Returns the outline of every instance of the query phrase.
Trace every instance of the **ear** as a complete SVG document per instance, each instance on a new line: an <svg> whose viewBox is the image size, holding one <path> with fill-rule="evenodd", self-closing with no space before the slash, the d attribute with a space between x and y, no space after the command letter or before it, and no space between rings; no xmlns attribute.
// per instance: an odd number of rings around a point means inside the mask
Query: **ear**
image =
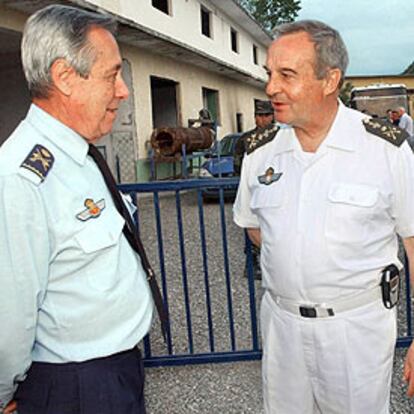
<svg viewBox="0 0 414 414"><path fill-rule="evenodd" d="M329 95L337 91L338 89L341 77L341 73L340 69L336 68L332 68L334 69L328 69L327 72L325 79L325 84L324 88L326 96L327 95Z"/></svg>
<svg viewBox="0 0 414 414"><path fill-rule="evenodd" d="M75 70L69 65L65 59L60 58L55 61L52 65L50 71L53 84L56 89L61 93L67 96L70 96L73 90L74 83L77 77Z"/></svg>

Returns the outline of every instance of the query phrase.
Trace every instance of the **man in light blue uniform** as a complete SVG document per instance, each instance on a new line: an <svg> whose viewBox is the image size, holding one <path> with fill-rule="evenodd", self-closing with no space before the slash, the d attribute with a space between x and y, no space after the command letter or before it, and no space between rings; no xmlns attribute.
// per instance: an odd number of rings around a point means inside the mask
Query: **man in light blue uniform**
<svg viewBox="0 0 414 414"><path fill-rule="evenodd" d="M88 154L88 145L111 131L120 102L128 97L128 90L121 76L121 57L114 36L115 24L112 18L64 6L50 6L34 14L26 24L22 44L23 66L33 101L27 116L0 149L0 286L2 294L0 305L0 412L11 413L17 405L19 414L66 413L98 414L111 413L123 414L144 413L142 360L136 346L149 330L153 314L153 300L140 259L123 235L124 219L117 210L98 167Z"/></svg>

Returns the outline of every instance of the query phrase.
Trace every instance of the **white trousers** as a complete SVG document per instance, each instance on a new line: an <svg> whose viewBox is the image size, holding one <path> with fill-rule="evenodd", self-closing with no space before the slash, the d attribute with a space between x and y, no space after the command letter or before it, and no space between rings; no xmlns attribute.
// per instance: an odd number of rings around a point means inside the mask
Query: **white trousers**
<svg viewBox="0 0 414 414"><path fill-rule="evenodd" d="M263 343L262 371L265 414L388 414L393 358L396 339L396 310L387 310L380 301L328 318L305 318L291 314L279 308L267 292L262 298L261 313L261 324Z"/></svg>

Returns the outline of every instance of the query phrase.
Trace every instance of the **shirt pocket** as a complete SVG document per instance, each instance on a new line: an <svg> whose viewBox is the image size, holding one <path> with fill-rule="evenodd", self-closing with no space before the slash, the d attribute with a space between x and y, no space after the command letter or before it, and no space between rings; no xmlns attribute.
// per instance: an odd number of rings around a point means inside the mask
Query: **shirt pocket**
<svg viewBox="0 0 414 414"><path fill-rule="evenodd" d="M373 219L378 209L380 194L378 189L372 186L360 184L333 184L329 190L328 197L325 227L325 232L328 249L336 262L344 261L349 264L361 256L361 252L368 247L370 228L373 224Z"/></svg>
<svg viewBox="0 0 414 414"><path fill-rule="evenodd" d="M121 274L120 268L121 258L125 252L121 250L121 235L124 224L124 220L118 212L114 211L110 214L106 217L102 216L96 219L89 219L85 228L75 235L75 239L80 247L80 254L84 255L86 264L83 269L83 275L87 280L92 292L110 292L115 289L120 280Z"/></svg>
<svg viewBox="0 0 414 414"><path fill-rule="evenodd" d="M99 219L91 219L92 221L87 222L86 227L74 236L77 242L83 251L83 252L88 254L98 252L106 248L116 245L119 241L120 236L124 225L124 219L117 213L106 219L107 220Z"/></svg>
<svg viewBox="0 0 414 414"><path fill-rule="evenodd" d="M270 185L268 186L262 185L255 188L252 194L250 205L251 210L258 217L262 240L262 247L273 245L278 242L284 237L286 217L286 209L287 203L286 194L282 187L275 185L274 186Z"/></svg>
<svg viewBox="0 0 414 414"><path fill-rule="evenodd" d="M334 204L343 205L347 205L355 207L364 208L368 208L372 207L377 203L379 196L379 191L375 188L367 185L351 184L334 184L330 189L328 196L329 201Z"/></svg>
<svg viewBox="0 0 414 414"><path fill-rule="evenodd" d="M285 201L285 194L280 188L276 187L262 185L263 186L258 186L252 190L252 195L250 205L251 210L256 213L260 210L265 209L278 209L284 205Z"/></svg>

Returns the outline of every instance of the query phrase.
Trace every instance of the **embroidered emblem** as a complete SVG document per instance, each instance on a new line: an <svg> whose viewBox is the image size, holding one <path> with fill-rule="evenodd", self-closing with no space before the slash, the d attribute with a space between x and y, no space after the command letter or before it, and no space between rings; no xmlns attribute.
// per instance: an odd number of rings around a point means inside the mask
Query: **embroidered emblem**
<svg viewBox="0 0 414 414"><path fill-rule="evenodd" d="M272 167L268 167L264 175L258 176L258 180L260 184L268 185L279 180L283 173L282 172L276 173L275 173L273 168Z"/></svg>
<svg viewBox="0 0 414 414"><path fill-rule="evenodd" d="M96 217L100 216L101 212L105 207L105 201L106 200L102 199L95 203L92 199L86 199L83 205L87 208L75 216L82 221L86 221L92 218L96 218Z"/></svg>
<svg viewBox="0 0 414 414"><path fill-rule="evenodd" d="M407 139L408 133L404 130L392 125L385 121L367 118L363 120L364 126L368 132L372 133L372 134L382 138L387 141L396 146L401 146L403 142Z"/></svg>
<svg viewBox="0 0 414 414"><path fill-rule="evenodd" d="M54 157L48 149L39 144L36 144L21 165L21 167L29 170L34 173L43 181L52 168L54 161Z"/></svg>

